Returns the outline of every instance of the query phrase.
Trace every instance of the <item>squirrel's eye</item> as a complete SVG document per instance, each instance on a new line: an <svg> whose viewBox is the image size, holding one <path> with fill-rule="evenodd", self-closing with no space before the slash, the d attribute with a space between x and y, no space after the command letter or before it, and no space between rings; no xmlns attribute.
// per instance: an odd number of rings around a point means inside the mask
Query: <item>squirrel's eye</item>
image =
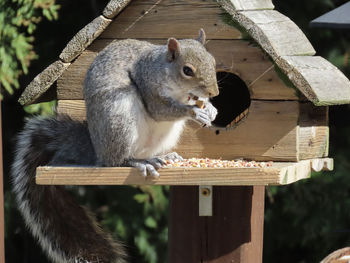
<svg viewBox="0 0 350 263"><path fill-rule="evenodd" d="M186 66L184 66L183 69L183 73L187 76L193 77L194 76L194 72L193 71L190 67Z"/></svg>

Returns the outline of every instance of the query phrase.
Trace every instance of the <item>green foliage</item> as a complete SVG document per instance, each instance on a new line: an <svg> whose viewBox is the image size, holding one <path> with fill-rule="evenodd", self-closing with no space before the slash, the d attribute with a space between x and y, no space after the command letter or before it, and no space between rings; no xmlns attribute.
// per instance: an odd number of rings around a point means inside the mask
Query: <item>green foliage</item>
<svg viewBox="0 0 350 263"><path fill-rule="evenodd" d="M265 218L265 261L270 263L274 259L278 259L283 262L293 262L297 263L310 262L318 262L328 254L335 250L349 245L350 241L349 228L350 214L346 212L350 205L349 190L350 192L350 178L347 171L350 167L348 161L343 159L341 156L336 155L335 171L333 172L315 174L311 179L288 186L284 187L272 187L268 189L269 192L267 202L268 209L266 209Z"/></svg>
<svg viewBox="0 0 350 263"><path fill-rule="evenodd" d="M31 115L38 115L47 116L51 116L54 114L54 110L56 106L56 101L49 101L51 102L46 102L34 104L29 105L24 107L25 112Z"/></svg>
<svg viewBox="0 0 350 263"><path fill-rule="evenodd" d="M167 253L167 237L168 233L167 224L168 199L169 191L169 187L153 186L148 186L126 187L93 187L89 188L81 187L75 188L81 203L85 203L91 210L96 212L97 217L100 221L104 228L109 230L115 238L119 239L127 245L127 249L132 259L132 262L145 263L149 263L166 262Z"/></svg>
<svg viewBox="0 0 350 263"><path fill-rule="evenodd" d="M18 77L23 73L27 75L30 62L34 59L38 57L33 50L33 34L37 25L41 20L44 17L50 20L57 19L59 6L55 4L55 0L0 0L0 59L1 63L0 68L0 82L7 93L12 94L14 89L19 87ZM4 90L1 90L1 94L3 94Z"/></svg>

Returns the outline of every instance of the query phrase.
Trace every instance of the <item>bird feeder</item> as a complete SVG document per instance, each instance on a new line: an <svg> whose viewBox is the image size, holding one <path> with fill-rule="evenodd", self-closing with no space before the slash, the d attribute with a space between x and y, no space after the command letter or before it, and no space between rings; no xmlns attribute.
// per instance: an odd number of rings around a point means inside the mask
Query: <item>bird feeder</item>
<svg viewBox="0 0 350 263"><path fill-rule="evenodd" d="M219 112L212 128L202 128L194 123L189 123L176 150L183 158L220 158L224 160L245 159L260 162L272 162L271 166L216 168L160 168L160 178L142 179L135 168L123 167L38 167L36 180L38 184L65 185L143 185L172 185L169 236L169 262L262 262L262 239L264 208L264 186L289 184L309 177L312 171L333 170L333 160L328 157L329 138L328 115L328 106L350 103L350 82L337 68L321 57L315 55L315 50L300 29L289 18L274 10L271 0L250 1L226 0L219 1L185 0L113 0L108 3L102 14L78 32L66 46L57 60L49 66L31 82L21 96L20 101L24 105L43 100L45 95L54 93L58 101L57 111L80 120L85 119L85 108L82 92L83 81L88 68L98 53L113 40L131 38L146 40L158 44L165 44L168 37L182 38L194 38L201 27L205 30L207 37L206 49L216 58L220 95L211 100Z"/></svg>
<svg viewBox="0 0 350 263"><path fill-rule="evenodd" d="M310 27L339 29L343 29L345 30L350 28L350 18L348 14L350 13L350 2L348 2L333 10L332 10L315 19L310 22Z"/></svg>

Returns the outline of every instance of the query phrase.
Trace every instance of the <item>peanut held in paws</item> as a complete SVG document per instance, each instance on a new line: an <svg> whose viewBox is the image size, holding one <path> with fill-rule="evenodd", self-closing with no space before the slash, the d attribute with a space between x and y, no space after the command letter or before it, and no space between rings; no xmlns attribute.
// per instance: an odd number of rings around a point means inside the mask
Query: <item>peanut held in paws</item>
<svg viewBox="0 0 350 263"><path fill-rule="evenodd" d="M205 104L204 101L200 100L196 100L196 103L197 107L201 108L199 109L204 109L205 108Z"/></svg>

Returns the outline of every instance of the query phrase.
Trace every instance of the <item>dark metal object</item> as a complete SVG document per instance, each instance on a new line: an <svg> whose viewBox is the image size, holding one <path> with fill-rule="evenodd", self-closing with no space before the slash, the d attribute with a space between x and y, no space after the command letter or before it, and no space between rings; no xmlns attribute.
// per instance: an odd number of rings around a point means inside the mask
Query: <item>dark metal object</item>
<svg viewBox="0 0 350 263"><path fill-rule="evenodd" d="M332 28L339 29L350 29L350 1L341 6L319 17L315 19L310 22L310 27Z"/></svg>
<svg viewBox="0 0 350 263"><path fill-rule="evenodd" d="M246 263L262 263L263 236L264 204L264 186L213 186L213 216L203 217L198 216L199 186L177 186L171 188L170 220L169 229L169 244L168 263L225 263L229 262Z"/></svg>

